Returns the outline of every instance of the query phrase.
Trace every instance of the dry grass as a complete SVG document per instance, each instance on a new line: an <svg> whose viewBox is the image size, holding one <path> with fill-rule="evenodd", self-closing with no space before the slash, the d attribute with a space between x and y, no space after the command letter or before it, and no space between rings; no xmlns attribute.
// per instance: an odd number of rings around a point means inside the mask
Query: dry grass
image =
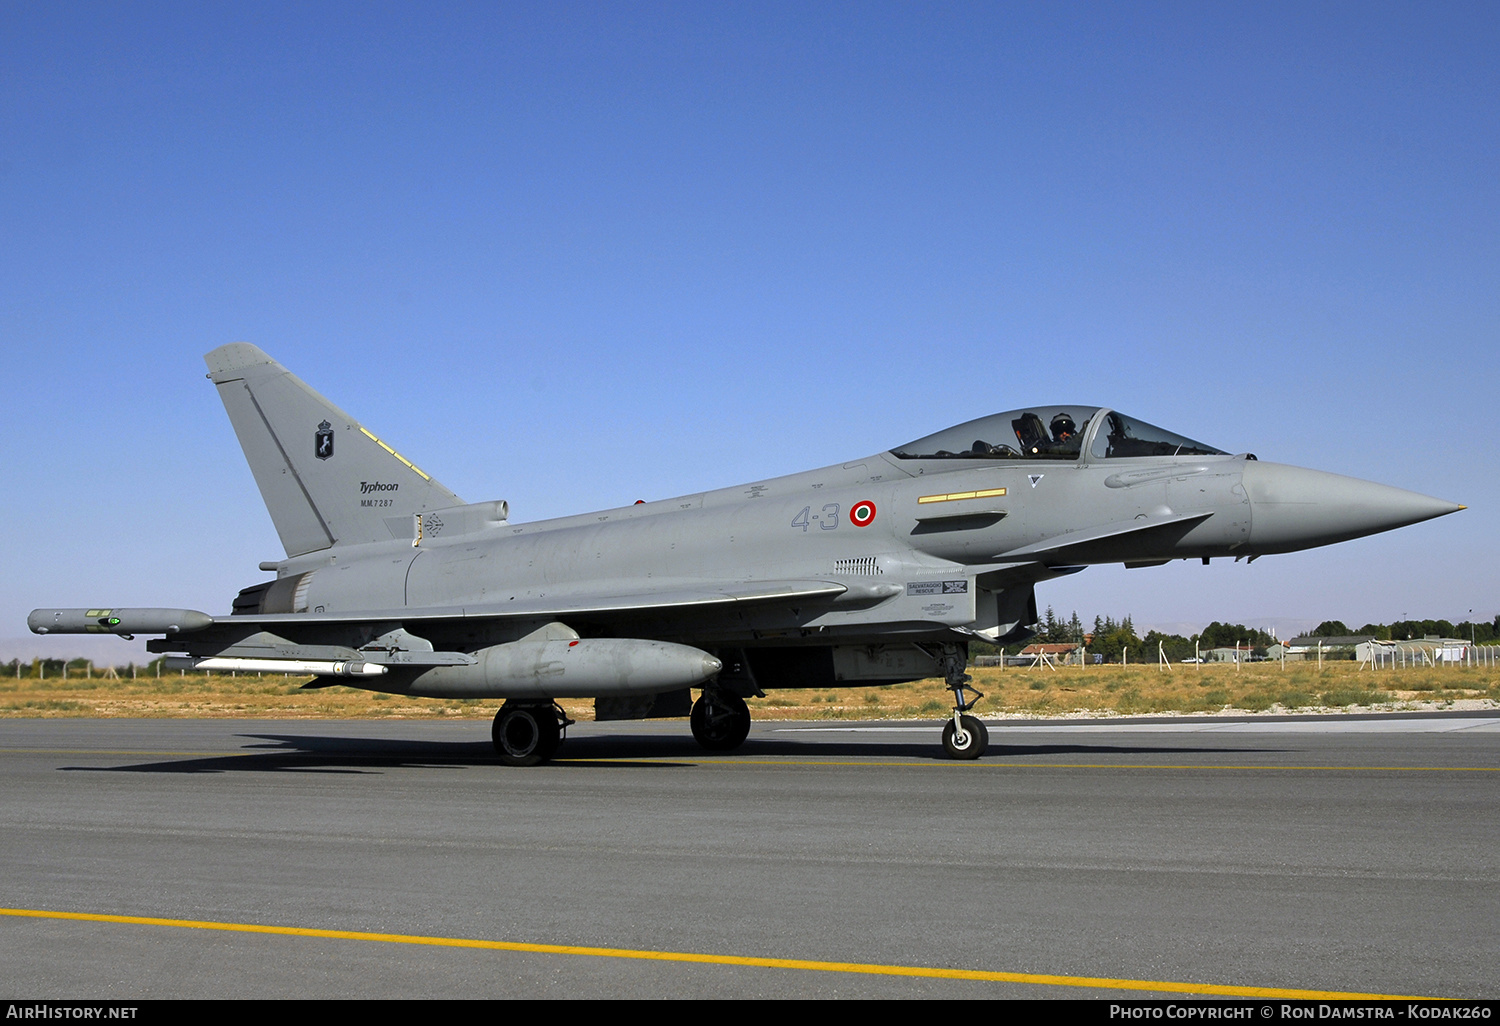
<svg viewBox="0 0 1500 1026"><path fill-rule="evenodd" d="M335 686L304 691L301 685L311 679L307 676L168 674L160 678L78 680L0 678L0 716L162 717L295 719L300 718L358 718L487 719L494 716L496 702L406 698ZM576 719L575 704L592 718L591 702L562 703Z"/></svg>
<svg viewBox="0 0 1500 1026"><path fill-rule="evenodd" d="M1347 663L1327 663L1321 672L1314 664L1278 664L1177 666L1167 673L1153 666L974 670L975 684L987 695L974 710L981 715L1033 715L1252 712L1310 709L1451 707L1458 700L1478 699L1500 704L1500 668L1427 668L1372 671ZM499 701L471 701L403 698L341 687L301 690L304 677L172 675L134 680L0 678L0 717L404 718L489 720ZM939 681L930 680L882 688L775 690L749 702L757 719L938 718L951 710L951 697ZM561 703L573 719L592 720L590 700L565 700Z"/></svg>
<svg viewBox="0 0 1500 1026"><path fill-rule="evenodd" d="M1500 668L1429 668L1371 671L1346 663L1288 665L1284 670L1277 664L1177 666L1166 672L1155 665L973 670L976 686L987 695L974 710L982 716L1010 715L1039 716L1246 712L1370 708L1426 708L1450 706L1458 700L1477 699L1500 705ZM772 692L750 704L761 718L900 718L944 715L951 707L951 697L938 680L930 680L886 688Z"/></svg>

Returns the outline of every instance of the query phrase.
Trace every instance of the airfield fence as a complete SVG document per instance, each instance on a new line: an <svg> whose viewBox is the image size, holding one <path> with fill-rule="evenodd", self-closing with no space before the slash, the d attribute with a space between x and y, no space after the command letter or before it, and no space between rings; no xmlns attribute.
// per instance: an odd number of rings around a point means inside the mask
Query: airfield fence
<svg viewBox="0 0 1500 1026"><path fill-rule="evenodd" d="M1500 664L1500 646L1468 644L1434 644L1430 642L1393 642L1389 643L1372 643L1360 656L1360 669L1400 669L1420 667L1460 666L1493 668Z"/></svg>

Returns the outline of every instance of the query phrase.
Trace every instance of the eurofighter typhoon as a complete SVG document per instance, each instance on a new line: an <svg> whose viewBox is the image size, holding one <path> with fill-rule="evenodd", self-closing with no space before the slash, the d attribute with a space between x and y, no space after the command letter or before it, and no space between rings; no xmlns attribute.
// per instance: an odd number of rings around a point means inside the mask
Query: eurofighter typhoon
<svg viewBox="0 0 1500 1026"><path fill-rule="evenodd" d="M1107 408L1076 405L1032 406L982 418L847 463L751 484L548 521L512 524L506 501L467 503L253 345L238 343L212 350L205 359L287 554L259 567L277 576L241 590L229 615L156 608L37 609L27 619L35 633L156 634L148 650L174 654L167 667L313 674L309 688L337 684L410 696L503 700L492 729L499 760L529 766L553 757L569 723L556 699L594 698L599 720L689 715L694 738L707 750L733 750L751 727L745 698L767 688L868 687L942 676L955 698L941 741L952 758L976 759L988 744L966 668L970 642L1014 643L1032 635L1038 620L1034 585L1102 562L1151 567L1174 559L1249 558L1325 545L1409 525L1465 508L1405 490L1225 452Z"/></svg>

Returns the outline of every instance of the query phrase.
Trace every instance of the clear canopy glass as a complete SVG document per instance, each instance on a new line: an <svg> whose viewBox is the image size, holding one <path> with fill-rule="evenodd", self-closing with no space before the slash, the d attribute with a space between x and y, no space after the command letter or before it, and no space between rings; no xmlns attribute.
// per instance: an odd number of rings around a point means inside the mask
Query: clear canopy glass
<svg viewBox="0 0 1500 1026"><path fill-rule="evenodd" d="M1090 452L1093 458L1113 458L1151 456L1227 455L1223 451L1113 411L1106 413L1093 441Z"/></svg>
<svg viewBox="0 0 1500 1026"><path fill-rule="evenodd" d="M1057 406L1017 410L977 419L917 440L892 450L893 454L901 458L1029 459L1077 459L1089 421L1099 412L1099 407Z"/></svg>
<svg viewBox="0 0 1500 1026"><path fill-rule="evenodd" d="M1113 411L1083 406L1047 406L1015 410L973 420L892 449L893 456L907 459L1077 460L1090 433L1094 437L1088 453L1093 459L1163 456L1226 455L1223 451Z"/></svg>

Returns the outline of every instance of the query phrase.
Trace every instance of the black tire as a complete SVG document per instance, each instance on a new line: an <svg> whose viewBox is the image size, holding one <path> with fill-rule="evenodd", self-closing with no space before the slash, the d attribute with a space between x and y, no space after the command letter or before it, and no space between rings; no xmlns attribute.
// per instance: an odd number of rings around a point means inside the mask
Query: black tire
<svg viewBox="0 0 1500 1026"><path fill-rule="evenodd" d="M942 734L942 742L947 753L952 759L971 760L979 757L987 750L988 740L987 728L979 719L965 715L960 718L966 735L960 738L951 719L945 724Z"/></svg>
<svg viewBox="0 0 1500 1026"><path fill-rule="evenodd" d="M705 690L692 707L690 721L694 737L703 748L710 751L731 751L741 746L748 735L751 723L751 715L743 699L731 692L717 689L712 691Z"/></svg>
<svg viewBox="0 0 1500 1026"><path fill-rule="evenodd" d="M554 755L560 743L560 728L556 713L552 705L514 705L507 703L497 712L492 728L492 740L500 761L509 766L532 766L546 761Z"/></svg>

